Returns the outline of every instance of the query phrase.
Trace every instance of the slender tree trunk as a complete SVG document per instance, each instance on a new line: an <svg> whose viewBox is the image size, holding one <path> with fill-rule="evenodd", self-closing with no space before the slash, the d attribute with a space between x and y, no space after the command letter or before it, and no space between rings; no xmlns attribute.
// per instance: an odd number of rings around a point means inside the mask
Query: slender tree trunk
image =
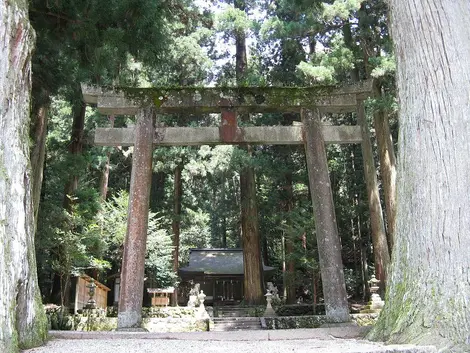
<svg viewBox="0 0 470 353"><path fill-rule="evenodd" d="M313 287L312 297L313 307L313 314L315 315L317 314L318 298L318 275L315 269L313 272L313 281L312 279Z"/></svg>
<svg viewBox="0 0 470 353"><path fill-rule="evenodd" d="M295 272L295 262L294 258L295 254L293 241L292 236L296 236L294 234L290 234L286 240L286 247L287 269L287 304L294 304L296 301ZM288 215L293 209L293 196L292 177L292 173L286 173L284 180L285 180L285 211Z"/></svg>
<svg viewBox="0 0 470 353"><path fill-rule="evenodd" d="M29 135L31 80L31 56L34 45L34 32L28 20L28 6L26 1L10 1L0 0L0 156L0 308L0 352L18 352L19 348L27 348L44 343L47 333L46 320L41 301L37 277L34 240L34 212L32 194L32 176L30 166Z"/></svg>
<svg viewBox="0 0 470 353"><path fill-rule="evenodd" d="M77 156L81 155L83 148L83 139L85 119L85 115L86 107L84 103L80 101L76 101L74 105L73 110L73 121L72 128L71 139L69 147L69 153L73 156ZM78 187L78 176L76 171L69 176L69 180L65 186L64 191L64 195L63 206L68 212L72 212L72 207L73 201L72 197Z"/></svg>
<svg viewBox="0 0 470 353"><path fill-rule="evenodd" d="M240 174L241 221L243 250L244 256L244 299L247 304L260 304L264 299L262 288L263 284L263 271L261 259L261 251L258 221L258 213L256 195L255 173L253 167L245 167ZM246 37L244 31L236 31L236 74L237 84L240 85L244 84L247 63L246 42ZM234 7L245 12L246 5L245 0L234 0ZM252 150L251 146L245 146L247 151L251 156ZM249 120L249 115L242 116L242 120L246 121Z"/></svg>
<svg viewBox="0 0 470 353"><path fill-rule="evenodd" d="M243 29L236 32L236 80L238 85L243 85L244 83L247 65L246 39L246 35ZM234 7L241 11L246 11L246 0L234 0Z"/></svg>
<svg viewBox="0 0 470 353"><path fill-rule="evenodd" d="M174 174L174 197L172 229L173 231L173 271L178 274L179 262L179 252L180 234L180 230L182 202L182 166L178 165L175 169ZM177 305L177 297L178 299L177 289L175 289L175 293L172 296L172 305L175 306Z"/></svg>
<svg viewBox="0 0 470 353"><path fill-rule="evenodd" d="M227 230L226 209L226 178L225 171L222 175L221 190L221 207L222 211L221 218L222 216L221 223L221 247L226 249L227 245Z"/></svg>
<svg viewBox="0 0 470 353"><path fill-rule="evenodd" d="M368 244L370 243L367 239L361 241L361 274L363 299L364 303L369 297L370 293L368 281L369 281L368 268L368 260L367 262L368 254L367 249L370 245ZM358 223L360 226L360 218L358 218Z"/></svg>
<svg viewBox="0 0 470 353"><path fill-rule="evenodd" d="M343 26L343 33L345 45L350 49L354 49L355 43L354 45L354 41L351 30L351 25L347 19ZM358 66L354 66L350 73L352 81L356 82L360 81L359 70Z"/></svg>
<svg viewBox="0 0 470 353"><path fill-rule="evenodd" d="M32 192L34 208L34 212L35 226L37 223L37 218L39 207L43 178L44 164L46 152L47 125L49 108L49 103L45 103L37 108L37 109L34 113L35 120L31 135L34 142L31 151L32 185Z"/></svg>
<svg viewBox="0 0 470 353"><path fill-rule="evenodd" d="M69 148L69 154L74 157L81 155L83 148L83 139L86 105L81 101L76 101L73 107L73 119L71 137ZM71 214L73 212L72 208L73 204L73 196L78 187L78 173L75 171L69 175L69 179L64 188L63 208ZM70 299L69 297L71 281L69 279L70 274L66 273L60 275L60 301L63 311L69 306ZM59 250L59 252L65 252L65 250Z"/></svg>
<svg viewBox="0 0 470 353"><path fill-rule="evenodd" d="M294 248L293 244L292 239L286 239L286 245L287 267L287 297L286 304L295 304L296 300L295 274L295 269L294 252Z"/></svg>
<svg viewBox="0 0 470 353"><path fill-rule="evenodd" d="M104 167L103 167L101 176L100 181L100 196L102 201L106 201L107 198L108 188L110 169L110 159L111 153L109 150L106 154L106 161ZM109 127L113 129L114 125L115 117L110 115L109 120Z"/></svg>
<svg viewBox="0 0 470 353"><path fill-rule="evenodd" d="M389 248L390 252L392 251L394 242L395 225L396 215L396 160L392 137L390 131L389 119L385 112L382 109L381 111L374 113L374 125L376 133L377 143L379 153L381 177L382 177L382 184L384 192L385 205L385 209L387 217L387 225ZM380 89L376 94L380 95Z"/></svg>
<svg viewBox="0 0 470 353"><path fill-rule="evenodd" d="M110 158L111 152L108 151L106 154L106 159L104 167L103 167L101 176L100 181L100 189L99 187L101 201L106 201L108 192L108 188L110 169Z"/></svg>
<svg viewBox="0 0 470 353"><path fill-rule="evenodd" d="M286 256L286 243L285 234L283 231L281 238L281 248L282 266L282 270L283 290L283 298L287 300L287 290L288 284L287 277Z"/></svg>
<svg viewBox="0 0 470 353"><path fill-rule="evenodd" d="M373 152L371 143L368 123L365 114L364 106L363 102L358 102L358 123L361 127L363 141L362 145L364 168L370 214L370 218L373 242L374 246L374 256L376 276L380 281L381 292L383 293L386 285L386 273L388 265L390 261L390 256L385 228L382 208L379 191ZM348 21L343 28L343 32L346 46L353 50L356 45L351 33L351 27ZM370 73L370 67L368 63L370 48L366 45L362 50L366 58L364 62L367 77ZM351 73L352 79L359 80L359 73L357 68L354 68Z"/></svg>
<svg viewBox="0 0 470 353"><path fill-rule="evenodd" d="M391 24L398 64L397 79L400 105L399 120L400 127L397 184L397 212L395 244L385 307L369 337L394 342L434 344L445 352L470 352L470 307L469 303L470 283L470 235L470 119L470 40L470 2L466 0L391 0Z"/></svg>
<svg viewBox="0 0 470 353"><path fill-rule="evenodd" d="M154 212L159 212L164 205L165 195L165 183L168 175L163 172L152 172L151 194L150 201L150 209Z"/></svg>
<svg viewBox="0 0 470 353"><path fill-rule="evenodd" d="M384 194L385 206L385 210L387 217L387 236L390 254L391 253L394 241L393 238L396 213L395 192L396 173L395 168L395 155L393 143L391 137L388 116L381 110L374 113L374 121L380 164L380 172ZM375 50L374 45L367 34L360 37L361 48L364 58L364 64L365 76L370 79L371 78L372 66L369 58L379 56L380 50ZM365 31L372 30L373 24L369 23L366 16L359 16L359 27L365 29ZM374 94L376 98L382 95L378 82L374 86ZM361 11L367 14L366 4L362 2Z"/></svg>
<svg viewBox="0 0 470 353"><path fill-rule="evenodd" d="M390 256L383 218L382 206L380 200L376 171L370 138L369 129L365 115L364 103L362 101L358 103L357 119L362 131L362 144L364 171L367 189L368 201L371 219L370 220L374 253L374 262L376 278L381 281L379 285L383 294L387 280L387 271L390 261Z"/></svg>
<svg viewBox="0 0 470 353"><path fill-rule="evenodd" d="M241 205L242 239L244 258L244 299L247 304L258 304L263 301L262 280L261 250L258 227L258 215L257 208L254 172L252 168L245 168L241 173L240 177Z"/></svg>

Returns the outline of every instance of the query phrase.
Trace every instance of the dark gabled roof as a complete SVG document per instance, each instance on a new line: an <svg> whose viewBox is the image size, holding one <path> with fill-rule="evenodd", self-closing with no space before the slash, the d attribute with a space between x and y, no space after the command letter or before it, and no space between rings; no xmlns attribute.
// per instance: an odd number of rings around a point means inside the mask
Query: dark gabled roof
<svg viewBox="0 0 470 353"><path fill-rule="evenodd" d="M224 249L190 249L189 262L188 266L180 269L181 274L186 274L197 273L207 275L244 275L243 264L243 249ZM265 272L274 270L274 268L263 264L263 268Z"/></svg>

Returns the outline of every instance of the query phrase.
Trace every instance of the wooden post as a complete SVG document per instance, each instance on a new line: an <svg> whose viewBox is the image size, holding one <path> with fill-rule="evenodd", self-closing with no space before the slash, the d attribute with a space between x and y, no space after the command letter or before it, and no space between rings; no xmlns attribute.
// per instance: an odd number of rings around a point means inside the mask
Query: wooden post
<svg viewBox="0 0 470 353"><path fill-rule="evenodd" d="M301 114L304 125L305 141L305 146L310 188L314 212L317 242L326 313L329 320L336 322L350 322L349 309L345 284L341 254L341 246L337 228L332 192L328 169L325 145L322 133L319 110L302 109Z"/></svg>
<svg viewBox="0 0 470 353"><path fill-rule="evenodd" d="M390 261L390 257L385 229L381 203L379 193L376 170L374 160L369 130L365 115L365 110L363 101L358 101L357 114L357 123L360 125L362 134L362 146L364 170L367 189L369 209L370 209L370 218L372 237L374 252L375 274L377 279L381 281L380 285L382 294L385 287L387 278L386 274Z"/></svg>
<svg viewBox="0 0 470 353"><path fill-rule="evenodd" d="M153 121L154 113L153 107L141 108L137 118L137 123L135 129L135 145L133 155L133 160L129 201L127 230L125 239L121 273L121 286L119 302L118 329L140 327L142 316L142 308L144 281L144 270L148 223L149 204L151 181L152 159L154 131Z"/></svg>

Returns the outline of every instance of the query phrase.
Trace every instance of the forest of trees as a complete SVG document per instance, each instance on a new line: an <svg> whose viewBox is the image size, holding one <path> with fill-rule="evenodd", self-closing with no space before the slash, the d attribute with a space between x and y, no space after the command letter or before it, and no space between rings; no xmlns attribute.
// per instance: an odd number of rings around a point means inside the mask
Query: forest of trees
<svg viewBox="0 0 470 353"><path fill-rule="evenodd" d="M67 305L71 274L87 273L103 282L120 271L126 230L133 148L93 146L94 128L134 126L134 116L103 116L83 103L80 84L143 87L220 86L309 86L318 84L341 85L374 78L374 93L356 114L332 114L322 117L324 123L369 126L362 132L372 144L328 145L326 150L349 303L368 301L368 281L374 273L387 291L386 307L369 338L391 342L430 343L465 351L470 341L469 271L470 225L469 137L470 45L470 4L465 0L450 1L389 0L355 0L314 1L300 0L164 0L18 1L0 0L0 36L7 44L1 50L0 73L0 296L6 300L0 307L0 350L7 352L37 344L46 338L40 302ZM289 305L307 291L310 303L322 300L320 270L304 146L200 146L196 147L159 147L154 150L145 274L158 286L178 285L177 268L187 263L190 248L242 247L248 236L260 249L259 258L244 258L255 265L263 262L277 269L273 279ZM173 114L160 117L159 123L168 126L219 126L220 115ZM270 113L240 116L241 126L290 125L301 120L299 115ZM251 288L246 299L249 304L263 301L261 277L256 288Z"/></svg>

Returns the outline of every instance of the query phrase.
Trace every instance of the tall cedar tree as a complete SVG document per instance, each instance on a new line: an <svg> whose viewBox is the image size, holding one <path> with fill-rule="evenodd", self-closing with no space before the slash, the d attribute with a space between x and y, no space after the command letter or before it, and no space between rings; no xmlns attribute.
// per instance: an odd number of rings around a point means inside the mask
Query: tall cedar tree
<svg viewBox="0 0 470 353"><path fill-rule="evenodd" d="M390 5L392 30L398 67L397 78L400 107L400 125L397 194L398 205L396 231L396 243L394 248L385 307L371 335L372 338L395 342L435 344L445 351L460 352L470 352L470 307L468 303L470 258L467 253L470 246L470 177L470 141L469 104L470 80L470 26L470 3L466 0L425 1L421 0L391 0Z"/></svg>
<svg viewBox="0 0 470 353"><path fill-rule="evenodd" d="M47 334L46 321L39 294L34 247L34 215L31 190L31 173L29 161L29 143L28 132L30 116L31 70L31 56L34 45L34 32L29 22L26 1L7 1L1 0L0 7L2 17L0 21L0 41L2 45L0 51L0 136L0 295L0 352L18 352L19 348L27 348L44 343Z"/></svg>
<svg viewBox="0 0 470 353"><path fill-rule="evenodd" d="M254 167L244 167L240 174L241 221L242 231L242 237L244 264L244 299L247 304L260 304L263 300L262 282L263 280L263 270L261 256L261 249L258 220L258 210L256 196L256 189L255 174ZM244 85L247 68L246 37L244 30L238 29L235 34L236 38L236 77L238 85ZM246 4L244 0L234 0L234 4L235 8L242 11L246 11ZM252 152L252 147L248 145L244 147L250 155ZM243 121L249 121L249 114L241 116Z"/></svg>

